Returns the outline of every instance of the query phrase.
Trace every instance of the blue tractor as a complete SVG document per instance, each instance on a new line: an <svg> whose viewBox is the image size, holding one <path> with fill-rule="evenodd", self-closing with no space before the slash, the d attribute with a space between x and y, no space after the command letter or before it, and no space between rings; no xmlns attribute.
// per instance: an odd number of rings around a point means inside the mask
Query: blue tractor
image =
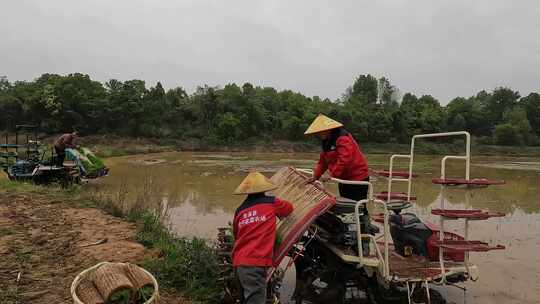
<svg viewBox="0 0 540 304"><path fill-rule="evenodd" d="M31 125L15 125L15 135L6 133L4 137L4 142L0 144L0 164L10 180L23 181L28 181L40 184L44 184L57 182L64 186L79 182L80 180L80 172L78 168L75 164L69 164L62 166L58 166L54 165L54 152L48 153L48 149L38 140L37 131L37 126Z"/></svg>

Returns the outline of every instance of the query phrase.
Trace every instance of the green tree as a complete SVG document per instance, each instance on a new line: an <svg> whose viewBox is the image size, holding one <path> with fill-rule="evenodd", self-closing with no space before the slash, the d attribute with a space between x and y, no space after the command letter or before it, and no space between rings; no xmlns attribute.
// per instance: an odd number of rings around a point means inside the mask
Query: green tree
<svg viewBox="0 0 540 304"><path fill-rule="evenodd" d="M536 135L540 136L540 94L536 93L530 93L528 96L521 99L520 102L525 108L527 114L527 118L529 121L533 131Z"/></svg>
<svg viewBox="0 0 540 304"><path fill-rule="evenodd" d="M510 110L517 105L520 96L519 92L511 90L510 88L503 87L499 87L493 91L490 97L484 100L485 104L485 108L490 119L491 125L497 124L503 121L503 117L504 113Z"/></svg>
<svg viewBox="0 0 540 304"><path fill-rule="evenodd" d="M232 143L242 138L242 133L241 122L233 113L227 112L226 113L218 115L217 120L217 125L215 131L215 133L221 142L228 143Z"/></svg>
<svg viewBox="0 0 540 304"><path fill-rule="evenodd" d="M112 79L103 84L93 80L88 75L77 73L68 75L44 74L32 81L19 81L11 82L5 77L0 77L0 129L5 129L16 123L37 123L45 132L55 133L76 128L87 134L113 133L140 136L174 137L182 139L196 138L207 141L232 143L251 138L272 140L279 139L305 141L304 131L319 112L343 122L345 126L359 141L390 142L397 141L407 143L413 134L437 132L449 130L465 130L484 139L490 136L499 144L540 144L540 94L532 93L520 99L519 93L508 88L497 88L492 92L482 91L468 98L459 97L452 100L446 107L442 107L437 99L429 95L418 97L411 93L404 94L401 103L397 103L399 91L386 76L378 79L368 74L360 74L346 90L342 97L334 101L316 96L311 97L289 90L279 91L271 87L259 87L249 83L239 85L232 83L222 88L205 86L200 87L190 95L181 86L166 90L159 81L152 87L147 88L145 82L137 79L122 81Z"/></svg>
<svg viewBox="0 0 540 304"><path fill-rule="evenodd" d="M396 115L396 119L400 119L400 122L394 124L394 128L398 127L401 129L394 129L394 133L399 135L400 141L408 140L415 134L441 132L445 127L445 118L443 109L437 99L429 95L424 95L419 98L410 93L406 93L403 97L399 110L400 114Z"/></svg>
<svg viewBox="0 0 540 304"><path fill-rule="evenodd" d="M495 143L502 145L519 145L523 144L523 139L520 134L518 128L509 123L503 123L505 124L500 124L495 127L494 133L494 137Z"/></svg>
<svg viewBox="0 0 540 304"><path fill-rule="evenodd" d="M529 143L531 135L531 131L532 129L530 124L527 118L527 113L524 107L516 106L511 110L504 114L504 118L505 122L513 126L517 132L520 138L519 143L521 144L525 144Z"/></svg>
<svg viewBox="0 0 540 304"><path fill-rule="evenodd" d="M356 78L351 88L350 93L350 98L359 99L363 103L368 104L372 104L376 103L378 94L378 80L374 76L367 74L369 75L361 75Z"/></svg>
<svg viewBox="0 0 540 304"><path fill-rule="evenodd" d="M471 134L479 136L490 136L493 127L489 124L489 119L486 115L484 105L478 97L473 97L467 98L459 97L452 100L447 106L447 118L448 128L455 131L462 130L469 131Z"/></svg>

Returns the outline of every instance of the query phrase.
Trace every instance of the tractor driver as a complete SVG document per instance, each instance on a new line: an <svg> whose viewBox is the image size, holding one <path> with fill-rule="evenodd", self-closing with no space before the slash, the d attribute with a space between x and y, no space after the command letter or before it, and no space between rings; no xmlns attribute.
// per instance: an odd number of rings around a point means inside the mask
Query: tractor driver
<svg viewBox="0 0 540 304"><path fill-rule="evenodd" d="M354 181L369 181L368 163L358 144L350 133L344 129L342 124L320 113L309 127L304 134L308 135L313 134L321 139L322 149L318 163L314 170L313 176L308 182L313 182L320 179L327 169L331 176L338 179ZM363 185L338 184L340 196L357 201L367 198L368 186Z"/></svg>
<svg viewBox="0 0 540 304"><path fill-rule="evenodd" d="M328 170L331 177L344 180L355 181L369 181L368 163L366 158L357 142L349 132L343 128L343 124L328 117L320 113L305 132L304 135L309 135L314 134L321 140L322 148L318 162L313 172L313 176L306 182L310 183L319 180L324 173ZM340 196L356 201L366 199L368 195L368 185L361 185L345 184L339 183L338 186ZM369 218L367 208L364 208L364 216L361 217L362 227L362 231L368 231L369 223ZM369 248L364 247L364 252L369 252Z"/></svg>
<svg viewBox="0 0 540 304"><path fill-rule="evenodd" d="M54 148L57 156L56 157L55 165L59 167L62 167L66 156L65 151L66 148L72 148L72 149L76 148L76 146L75 142L78 137L78 132L75 131L71 133L67 133L60 136L55 140L54 144Z"/></svg>
<svg viewBox="0 0 540 304"><path fill-rule="evenodd" d="M265 191L270 191L278 188L262 174L257 172L252 172L243 180L234 193L238 195L248 194L245 200L238 208L235 213L233 227L233 232L235 240L232 256L233 264L242 287L243 291L244 304L266 304L267 284L266 277L268 268L273 266L273 253L276 236L276 217L283 218L289 215L293 210L292 204L276 197L266 195Z"/></svg>

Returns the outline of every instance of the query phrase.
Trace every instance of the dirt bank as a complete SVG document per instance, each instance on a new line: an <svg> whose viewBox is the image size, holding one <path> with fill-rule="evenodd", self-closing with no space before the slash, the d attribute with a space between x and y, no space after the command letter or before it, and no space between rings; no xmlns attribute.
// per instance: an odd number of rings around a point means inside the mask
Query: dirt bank
<svg viewBox="0 0 540 304"><path fill-rule="evenodd" d="M42 194L30 193L0 193L0 303L72 303L69 289L72 281L79 272L101 261L125 262L138 263L157 254L149 250L132 240L136 230L134 225L108 215L98 209L88 208L74 208L65 203ZM188 303L177 294L169 290L162 290L160 303ZM106 238L107 243L88 247L80 247Z"/></svg>

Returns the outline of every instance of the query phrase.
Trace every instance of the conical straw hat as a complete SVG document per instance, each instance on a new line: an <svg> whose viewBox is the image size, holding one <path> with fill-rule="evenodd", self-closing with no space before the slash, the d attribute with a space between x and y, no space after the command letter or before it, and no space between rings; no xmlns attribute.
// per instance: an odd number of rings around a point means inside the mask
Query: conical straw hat
<svg viewBox="0 0 540 304"><path fill-rule="evenodd" d="M343 126L344 125L339 122L334 120L322 114L319 114L305 132L304 135L312 134L332 129L338 128Z"/></svg>
<svg viewBox="0 0 540 304"><path fill-rule="evenodd" d="M277 188L271 181L262 174L258 172L250 172L247 176L241 183L237 188L234 193L234 194L238 195L245 194L262 193L268 191L273 190Z"/></svg>

